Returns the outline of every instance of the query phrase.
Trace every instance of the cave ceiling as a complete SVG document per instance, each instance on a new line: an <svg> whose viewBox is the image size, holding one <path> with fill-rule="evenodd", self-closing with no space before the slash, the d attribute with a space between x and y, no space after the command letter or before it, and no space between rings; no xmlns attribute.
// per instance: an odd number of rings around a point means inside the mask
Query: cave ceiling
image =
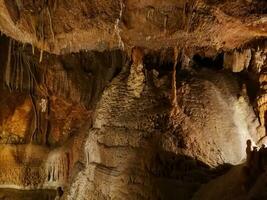
<svg viewBox="0 0 267 200"><path fill-rule="evenodd" d="M265 37L267 33L266 2L262 0L253 1L239 0L232 1L228 0L219 1L213 0L195 0L191 1L181 0L176 1L172 0L163 1L159 0L120 0L108 1L102 0L98 1L66 0L62 1L56 0L39 1L23 0L0 0L0 28L1 32L22 43L28 43L44 51L55 54L61 54L73 52L77 52L81 50L97 50L102 51L106 49L112 49L116 48L125 49L130 49L135 46L139 46L151 49L159 49L169 47L179 46L188 49L199 49L203 48L215 51L233 49L239 47L253 39L258 38Z"/></svg>

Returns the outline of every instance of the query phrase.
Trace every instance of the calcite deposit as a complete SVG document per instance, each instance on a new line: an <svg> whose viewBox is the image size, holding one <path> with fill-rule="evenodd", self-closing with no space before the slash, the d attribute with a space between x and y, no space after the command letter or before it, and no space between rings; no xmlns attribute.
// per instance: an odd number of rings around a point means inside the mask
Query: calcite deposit
<svg viewBox="0 0 267 200"><path fill-rule="evenodd" d="M267 121L267 2L262 0L114 0L0 0L0 187L0 199L17 200L35 199L90 200L173 200L202 200L266 199L266 185L264 147L267 143L266 131Z"/></svg>

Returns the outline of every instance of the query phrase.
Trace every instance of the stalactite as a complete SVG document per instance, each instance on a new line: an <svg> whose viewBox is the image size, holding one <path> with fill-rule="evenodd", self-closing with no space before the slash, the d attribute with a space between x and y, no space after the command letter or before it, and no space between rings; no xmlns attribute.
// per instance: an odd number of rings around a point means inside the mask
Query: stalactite
<svg viewBox="0 0 267 200"><path fill-rule="evenodd" d="M34 56L35 52L35 48L33 44L31 45L32 49L32 53Z"/></svg>
<svg viewBox="0 0 267 200"><path fill-rule="evenodd" d="M33 63L25 52L25 50L22 45L10 41L6 66L4 78L4 81L9 90L28 91L29 93L33 93L34 89L33 90L34 86L33 79L36 84L36 86L38 86L37 81L35 76L37 76L32 72L32 68L36 67L34 63Z"/></svg>
<svg viewBox="0 0 267 200"><path fill-rule="evenodd" d="M39 105L38 103L37 109L38 117L37 115L38 121L38 134L41 134L42 136L41 140L42 144L46 145L47 143L46 139L47 139L48 130L49 116L49 98L47 97L42 97L40 100Z"/></svg>
<svg viewBox="0 0 267 200"><path fill-rule="evenodd" d="M34 137L36 133L38 125L37 127L37 112L36 107L33 96L31 95L33 94L30 94L31 102L33 107L34 115L34 121L33 126L34 124L33 130L31 136L30 142L32 143L34 141Z"/></svg>
<svg viewBox="0 0 267 200"><path fill-rule="evenodd" d="M5 75L4 79L7 86L10 91L11 91L11 79L10 81L11 75L11 68L12 70L11 66L12 46L12 39L9 40L8 54L6 66Z"/></svg>
<svg viewBox="0 0 267 200"><path fill-rule="evenodd" d="M52 153L48 156L48 160L46 162L46 173L47 179L46 179L48 183L51 182L64 182L64 183L68 180L69 174L70 165L69 158L69 152L61 151L57 151L55 152L50 152Z"/></svg>
<svg viewBox="0 0 267 200"><path fill-rule="evenodd" d="M15 77L16 79L16 74L17 60L15 56L16 53L14 49L15 49L14 46L16 45L11 46L13 47L12 55L13 57L13 61L12 65L13 63L11 70L12 68L11 77L11 88L13 91L16 87L16 82L14 81L16 81Z"/></svg>
<svg viewBox="0 0 267 200"><path fill-rule="evenodd" d="M164 34L168 33L167 32L167 26L168 20L168 16L167 14L164 18Z"/></svg>
<svg viewBox="0 0 267 200"><path fill-rule="evenodd" d="M87 94L81 94L80 90L74 86L72 84L72 78L69 76L73 76L68 74L65 70L60 70L52 73L50 71L46 76L50 78L48 79L47 80L44 76L44 85L46 85L54 92L63 97L70 98L74 101L77 102L81 102L83 98L82 96L84 96Z"/></svg>
<svg viewBox="0 0 267 200"><path fill-rule="evenodd" d="M42 129L43 122L41 116L42 114L36 102L35 97L35 87L37 87L40 92L44 92L40 87L36 77L38 75L35 71L35 65L29 58L24 51L22 45L16 43L14 44L10 41L7 61L5 75L4 79L6 84L10 90L17 90L21 91L26 90L30 97L32 103L34 115L33 124L33 128L32 133L30 138L30 142L36 142L38 138L38 134L44 134L44 137L46 137L47 127L47 122L45 121L44 128ZM46 120L48 117L45 113L44 120ZM46 143L46 139L42 138L43 143ZM48 96L47 91L46 91L44 96Z"/></svg>
<svg viewBox="0 0 267 200"><path fill-rule="evenodd" d="M90 146L88 140L85 145L85 154L84 154L87 167L90 163Z"/></svg>
<svg viewBox="0 0 267 200"><path fill-rule="evenodd" d="M33 96L34 92L34 80L32 76L29 77L30 86L29 90L30 94L32 94ZM29 71L30 73L30 70Z"/></svg>
<svg viewBox="0 0 267 200"><path fill-rule="evenodd" d="M171 114L169 115L173 116L177 115L177 114L179 111L177 100L177 96L176 79L176 68L178 61L178 57L179 51L177 47L175 47L174 50L174 61L172 77L172 86L171 101L172 107Z"/></svg>
<svg viewBox="0 0 267 200"><path fill-rule="evenodd" d="M42 130L41 123L42 125L41 116L40 108L38 104L38 100L39 100L37 96L36 103L37 101L36 105L37 117L37 131L36 136L40 134L41 136L42 134ZM37 140L37 136L36 139L37 143L38 141Z"/></svg>
<svg viewBox="0 0 267 200"><path fill-rule="evenodd" d="M15 2L19 10L21 10L23 7L23 2L22 4L21 0L15 0Z"/></svg>
<svg viewBox="0 0 267 200"><path fill-rule="evenodd" d="M187 11L188 13L187 8L188 4L187 0L185 2L184 0L183 13L183 27L187 26L186 25L186 23Z"/></svg>
<svg viewBox="0 0 267 200"><path fill-rule="evenodd" d="M53 11L55 11L58 6L58 0L55 0L53 5L52 8L53 6Z"/></svg>
<svg viewBox="0 0 267 200"><path fill-rule="evenodd" d="M43 59L43 49L41 49L40 52L39 63L41 63Z"/></svg>
<svg viewBox="0 0 267 200"><path fill-rule="evenodd" d="M47 7L47 11L49 19L49 23L50 27L49 25L51 33L53 40L54 41L55 40L55 36L53 28L52 20L50 10L48 6Z"/></svg>
<svg viewBox="0 0 267 200"><path fill-rule="evenodd" d="M21 63L22 65L20 58L20 50L18 50L15 55L16 55L15 61L16 59L15 74L15 88L17 91L20 87L19 85L20 81L20 75Z"/></svg>
<svg viewBox="0 0 267 200"><path fill-rule="evenodd" d="M135 97L140 98L142 91L143 93L144 86L145 76L143 72L144 67L143 64L143 52L141 48L136 47L132 49L132 56L131 54L132 60L132 65L130 69L130 74L128 78L127 87L128 89ZM102 87L100 86L99 86L99 82L97 87Z"/></svg>
<svg viewBox="0 0 267 200"><path fill-rule="evenodd" d="M118 40L119 47L122 49L124 49L125 46L120 34L121 29L120 31L119 26L119 25L122 19L123 10L124 6L124 4L122 0L120 0L120 9L119 18L116 19L114 27L114 31L116 36Z"/></svg>
<svg viewBox="0 0 267 200"><path fill-rule="evenodd" d="M193 12L194 10L194 6L195 8L196 1L188 1L188 0L185 2L184 11L185 12L183 16L184 16L185 23L184 25L184 29L188 32L190 31L193 21L194 18L196 14L197 13Z"/></svg>
<svg viewBox="0 0 267 200"><path fill-rule="evenodd" d="M22 54L19 54L19 64L20 62L19 66L20 70L19 68L19 77L18 81L19 91L22 91L23 89L23 67L24 69L23 62L23 58Z"/></svg>
<svg viewBox="0 0 267 200"><path fill-rule="evenodd" d="M40 50L39 64L40 62L41 64L43 57L43 52L45 39L45 35L44 31L45 27L44 20L44 13L45 1L42 1L42 8L40 12L37 26L37 30L36 35L37 33L36 37L37 37L40 42L41 40L42 46Z"/></svg>

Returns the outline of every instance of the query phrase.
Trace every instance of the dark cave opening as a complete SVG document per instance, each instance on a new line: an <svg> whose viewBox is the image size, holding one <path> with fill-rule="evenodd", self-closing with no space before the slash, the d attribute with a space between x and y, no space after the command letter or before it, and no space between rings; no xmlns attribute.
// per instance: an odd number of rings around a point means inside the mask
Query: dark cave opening
<svg viewBox="0 0 267 200"><path fill-rule="evenodd" d="M237 74L238 78L239 78L240 88L242 88L242 85L245 84L246 88L247 94L249 98L250 103L255 107L256 107L256 102L258 94L259 96L260 89L260 85L258 81L258 78L255 74L248 71L244 71Z"/></svg>
<svg viewBox="0 0 267 200"><path fill-rule="evenodd" d="M167 48L169 49L164 49L156 51L151 51L145 54L144 57L143 62L145 69L149 70L147 71L154 69L158 71L159 73L159 78L173 71L174 61L174 53L173 48ZM179 60L176 66L176 71L178 72L181 67L181 62L180 64Z"/></svg>
<svg viewBox="0 0 267 200"><path fill-rule="evenodd" d="M224 55L223 53L220 53L213 57L204 57L199 54L194 55L193 58L194 63L193 68L196 69L206 68L214 70L219 70L223 69L223 65Z"/></svg>

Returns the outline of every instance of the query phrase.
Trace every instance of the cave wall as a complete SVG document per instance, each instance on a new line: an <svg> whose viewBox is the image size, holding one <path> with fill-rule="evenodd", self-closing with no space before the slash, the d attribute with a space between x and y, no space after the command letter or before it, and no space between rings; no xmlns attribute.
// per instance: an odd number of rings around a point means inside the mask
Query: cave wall
<svg viewBox="0 0 267 200"><path fill-rule="evenodd" d="M172 48L155 51L134 47L130 55L120 50L100 52L89 51L58 56L44 52L41 63L38 51L29 45L23 45L3 36L2 41L3 57L1 62L2 80L1 94L6 97L1 105L1 145L0 158L5 164L0 167L0 186L21 189L38 189L64 187L64 199L71 199L170 199L178 197L189 200L200 186L215 177L224 173L228 166L242 163L245 158L245 145L247 138L256 143L263 137L258 131L260 124L251 103L256 100L247 89L248 82L240 73L251 68L260 75L261 70L254 63L247 66L256 56L257 52L252 49L250 57L234 52L226 52L222 60L198 57L175 57L177 53ZM238 65L241 70L236 71L236 58L240 61Z"/></svg>
<svg viewBox="0 0 267 200"><path fill-rule="evenodd" d="M66 0L31 1L27 0L0 0L0 99L0 164L0 188L35 189L49 189L64 188L63 199L177 199L206 198L210 180L221 182L220 175L230 176L232 172L229 168L239 171L234 166L244 164L246 157L246 140L251 139L254 145L267 144L266 133L266 19L267 3L263 0L203 0L185 1L136 0L94 1Z"/></svg>
<svg viewBox="0 0 267 200"><path fill-rule="evenodd" d="M175 198L190 199L199 187L212 179L225 173L230 165L237 165L242 163L246 157L246 142L249 138L256 144L263 136L259 129L264 126L257 117L257 96L261 93L251 92L249 81L261 85L263 71L257 53L262 50L250 49L250 57L232 50L224 53L223 57L207 58L200 54L190 58L170 48L156 51L135 47L130 54L119 50L101 52L89 51L58 56L44 52L41 63L38 51L29 45L23 45L3 36L2 55L1 67L2 75L1 94L6 97L1 101L1 145L0 158L5 164L1 165L0 178L0 186L21 189L38 189L64 187L64 199L171 199ZM250 73L256 76L251 78Z"/></svg>
<svg viewBox="0 0 267 200"><path fill-rule="evenodd" d="M0 157L4 163L1 167L0 178L0 186L6 187L26 189L49 188L54 188L60 185L65 185L71 180L72 172L76 170L78 161L82 159L81 152L81 148L85 132L92 123L92 112L95 105L99 98L102 91L108 83L120 70L126 58L122 52L117 50L101 54L97 52L82 52L78 54L71 54L58 57L48 54L44 54L42 62L40 64L38 54L28 45L25 46L4 36L1 39L1 52L6 52L1 55L1 85L0 92L3 99L1 99L0 125L1 137L0 135L1 150Z"/></svg>

